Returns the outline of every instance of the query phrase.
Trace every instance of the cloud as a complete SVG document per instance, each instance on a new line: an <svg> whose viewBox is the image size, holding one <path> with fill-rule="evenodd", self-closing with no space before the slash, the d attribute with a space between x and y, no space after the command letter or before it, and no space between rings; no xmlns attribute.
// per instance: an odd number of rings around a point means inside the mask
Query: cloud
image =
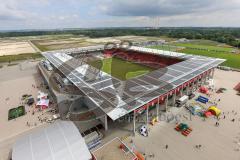
<svg viewBox="0 0 240 160"><path fill-rule="evenodd" d="M0 20L5 20L3 21L8 20L18 20L24 18L20 15L22 15L22 13L18 11L14 8L11 6L4 4L0 4Z"/></svg>
<svg viewBox="0 0 240 160"><path fill-rule="evenodd" d="M240 0L159 0L90 0L92 1L86 0L0 0L0 29L49 29L60 28L95 27L118 27L124 26L128 27L161 26L240 26L240 21L237 21L236 15L240 15Z"/></svg>
<svg viewBox="0 0 240 160"><path fill-rule="evenodd" d="M16 0L10 0L6 1L4 0L0 0L0 21L14 21L25 20L26 18L31 16L33 12L30 12L24 9L21 4L28 2L28 0L21 0L21 2L20 2ZM39 3L45 1L47 0L40 0Z"/></svg>
<svg viewBox="0 0 240 160"><path fill-rule="evenodd" d="M221 9L225 7L230 8L228 7L232 7L236 6L234 4L238 2L238 0L200 0L201 1L195 0L105 0L100 7L100 10L104 13L111 16L170 16L187 14L203 12L216 10Z"/></svg>

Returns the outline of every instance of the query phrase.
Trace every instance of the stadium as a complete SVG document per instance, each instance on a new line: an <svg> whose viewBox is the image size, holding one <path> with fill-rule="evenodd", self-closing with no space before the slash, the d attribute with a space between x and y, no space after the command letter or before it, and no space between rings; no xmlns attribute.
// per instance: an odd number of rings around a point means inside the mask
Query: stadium
<svg viewBox="0 0 240 160"><path fill-rule="evenodd" d="M160 50L146 48L134 46L125 47L120 45L111 48L104 46L95 46L55 51L43 52L42 54L54 69L46 71L43 66L39 65L39 69L49 87L55 96L62 119L69 119L73 121L89 121L92 119L98 119L104 126L105 130L108 130L108 122L114 123L114 121L122 119L127 116L133 124L132 130L135 134L136 128L136 117L142 114L146 114L146 125L149 121L149 110L153 110L154 116L158 117L160 112L167 111L169 107L176 107L175 103L177 99L185 95L189 95L203 84L213 77L215 68L226 60L219 59ZM72 95L66 100L74 102L67 107L62 97L60 99L56 92L50 79L56 79L61 86L60 88L68 87L67 94ZM49 76L45 76L47 72ZM67 79L68 83L65 81Z"/></svg>

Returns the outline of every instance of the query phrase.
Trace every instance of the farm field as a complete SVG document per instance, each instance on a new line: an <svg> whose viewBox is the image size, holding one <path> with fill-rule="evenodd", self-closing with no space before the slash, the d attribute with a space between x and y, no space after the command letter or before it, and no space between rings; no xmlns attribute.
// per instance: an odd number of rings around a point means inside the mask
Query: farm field
<svg viewBox="0 0 240 160"><path fill-rule="evenodd" d="M42 55L39 53L29 53L25 54L11 55L4 56L0 56L0 63L7 62L18 61L22 60L31 59L42 58Z"/></svg>
<svg viewBox="0 0 240 160"><path fill-rule="evenodd" d="M57 50L71 48L84 47L93 45L97 45L98 43L93 42L89 42L84 38L78 37L80 38L72 38L74 37L68 38L60 38L56 37L58 38L48 39L32 40L31 42L42 51Z"/></svg>
<svg viewBox="0 0 240 160"><path fill-rule="evenodd" d="M0 56L2 56L7 55L5 56L12 55L16 55L26 53L36 53L36 50L27 42L29 41L22 41L6 40L1 40L0 38Z"/></svg>
<svg viewBox="0 0 240 160"><path fill-rule="evenodd" d="M57 50L71 48L83 47L95 45L104 44L111 42L119 43L120 42L126 40L126 41L137 42L143 42L148 41L161 40L163 39L167 41L173 40L174 39L163 37L156 37L136 36L124 36L114 37L94 38L89 38L89 37L69 35L65 36L61 35L63 36L56 36L44 37L37 39L31 40L32 43L36 46L42 51Z"/></svg>
<svg viewBox="0 0 240 160"><path fill-rule="evenodd" d="M140 64L137 64L129 62L126 61L118 58L109 58L101 60L100 60L88 62L88 64L89 64L96 68L100 69L105 72L121 80L125 80L129 79L145 74L154 70L154 69L151 68Z"/></svg>
<svg viewBox="0 0 240 160"><path fill-rule="evenodd" d="M162 37L158 37L136 36L123 36L115 37L95 38L91 38L84 36L80 35L62 34L60 35L51 35L33 36L13 37L1 38L0 41L0 63L3 62L7 62L28 59L32 59L39 58L41 57L40 52L43 51L57 50L64 49L82 47L97 45L101 44L105 44L109 42L118 42L118 43L124 40L127 40L135 42L142 42L147 41L164 39L167 41L173 40L172 38Z"/></svg>

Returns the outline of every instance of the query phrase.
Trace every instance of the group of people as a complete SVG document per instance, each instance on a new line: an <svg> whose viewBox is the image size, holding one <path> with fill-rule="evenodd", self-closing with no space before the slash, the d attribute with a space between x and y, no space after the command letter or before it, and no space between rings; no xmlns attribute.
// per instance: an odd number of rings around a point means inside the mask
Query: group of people
<svg viewBox="0 0 240 160"><path fill-rule="evenodd" d="M26 126L31 127L31 125L27 120L26 125ZM37 123L35 121L34 126L37 126Z"/></svg>
<svg viewBox="0 0 240 160"><path fill-rule="evenodd" d="M229 114L230 112L225 113L225 112L222 113L223 115L222 119L226 119L226 114ZM215 126L219 126L219 122L220 118L219 116L217 119L218 120L215 124ZM232 112L234 115L234 116L238 115L236 114L238 113L233 110ZM234 118L230 120L233 122L235 122L235 118ZM239 119L240 121L240 118Z"/></svg>
<svg viewBox="0 0 240 160"><path fill-rule="evenodd" d="M199 144L195 146L197 149L201 149L202 145L200 144Z"/></svg>

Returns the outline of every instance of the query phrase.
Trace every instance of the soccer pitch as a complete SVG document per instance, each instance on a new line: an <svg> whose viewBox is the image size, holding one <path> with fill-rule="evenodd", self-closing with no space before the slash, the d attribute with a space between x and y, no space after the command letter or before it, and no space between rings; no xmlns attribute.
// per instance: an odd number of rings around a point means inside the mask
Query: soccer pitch
<svg viewBox="0 0 240 160"><path fill-rule="evenodd" d="M130 62L117 58L107 58L107 59L92 61L88 62L88 64L92 65L92 66L101 70L105 72L118 79L123 80L127 80L141 75L145 74L154 70L154 69L147 66L141 65L143 64L138 64Z"/></svg>

